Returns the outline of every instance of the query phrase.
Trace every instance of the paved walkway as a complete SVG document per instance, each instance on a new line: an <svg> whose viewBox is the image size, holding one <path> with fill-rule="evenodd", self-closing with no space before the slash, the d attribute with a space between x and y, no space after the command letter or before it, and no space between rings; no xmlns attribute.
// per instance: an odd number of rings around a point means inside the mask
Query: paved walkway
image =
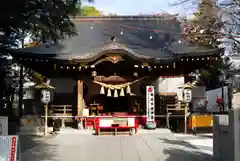
<svg viewBox="0 0 240 161"><path fill-rule="evenodd" d="M197 136L181 134L172 134L176 137L180 140L181 140L190 144L200 149L201 151L210 155L213 155L213 135L211 134L197 134Z"/></svg>
<svg viewBox="0 0 240 161"><path fill-rule="evenodd" d="M20 152L23 153L28 150L34 147L39 145L40 144L45 142L49 139L53 138L54 136L55 135L44 136L40 136L24 135L19 135L20 145Z"/></svg>
<svg viewBox="0 0 240 161"><path fill-rule="evenodd" d="M29 150L22 154L22 161L33 161L31 160L40 161L100 161L212 161L212 156L208 154L202 152L197 148L189 143L183 141L177 137L169 133L155 133L150 135L126 136L92 136L90 131L80 132L71 130L71 132L65 129L62 133L55 137L46 141L45 143L35 147Z"/></svg>

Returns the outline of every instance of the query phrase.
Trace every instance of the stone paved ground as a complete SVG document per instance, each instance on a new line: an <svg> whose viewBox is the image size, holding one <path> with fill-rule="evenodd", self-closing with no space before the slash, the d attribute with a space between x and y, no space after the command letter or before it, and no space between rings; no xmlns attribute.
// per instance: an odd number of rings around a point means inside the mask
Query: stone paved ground
<svg viewBox="0 0 240 161"><path fill-rule="evenodd" d="M212 156L208 154L204 153L199 149L189 143L182 140L172 134L167 132L138 135L136 136L93 136L90 131L81 132L72 130L70 131L64 130L61 134L29 150L22 154L21 161L33 161L31 160L39 161L106 161L212 161Z"/></svg>
<svg viewBox="0 0 240 161"><path fill-rule="evenodd" d="M40 144L46 142L46 140L50 139L54 137L54 135L45 136L41 136L25 135L19 135L20 145L20 152L22 153L26 151L27 151L27 150L39 145Z"/></svg>
<svg viewBox="0 0 240 161"><path fill-rule="evenodd" d="M181 134L172 134L176 137L180 140L181 140L194 146L200 149L201 149L201 151L210 155L213 155L213 134L197 134L197 136Z"/></svg>

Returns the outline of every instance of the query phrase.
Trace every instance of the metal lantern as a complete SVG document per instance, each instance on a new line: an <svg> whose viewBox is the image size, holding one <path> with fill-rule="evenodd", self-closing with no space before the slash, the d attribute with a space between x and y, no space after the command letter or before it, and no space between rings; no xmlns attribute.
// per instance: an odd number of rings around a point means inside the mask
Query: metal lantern
<svg viewBox="0 0 240 161"><path fill-rule="evenodd" d="M134 77L138 77L138 73L136 72L134 72L133 75Z"/></svg>
<svg viewBox="0 0 240 161"><path fill-rule="evenodd" d="M96 77L97 76L97 72L95 71L92 72L92 77Z"/></svg>

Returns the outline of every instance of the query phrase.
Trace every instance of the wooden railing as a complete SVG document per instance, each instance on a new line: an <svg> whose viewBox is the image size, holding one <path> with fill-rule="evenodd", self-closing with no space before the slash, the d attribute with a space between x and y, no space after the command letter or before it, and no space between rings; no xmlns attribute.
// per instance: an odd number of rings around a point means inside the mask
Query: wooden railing
<svg viewBox="0 0 240 161"><path fill-rule="evenodd" d="M65 122L72 122L73 120L74 115L73 114L77 111L74 111L78 109L73 109L72 105L51 105L52 109L53 107L53 112L55 116L60 116L60 118L62 121L62 127L65 127Z"/></svg>
<svg viewBox="0 0 240 161"><path fill-rule="evenodd" d="M50 107L53 107L54 114L58 116L72 116L73 112L75 112L72 106L73 105L53 105Z"/></svg>
<svg viewBox="0 0 240 161"><path fill-rule="evenodd" d="M187 119L189 114L188 111L189 109L187 104L186 104L180 103L182 104L177 104L167 105L166 112L166 123L168 128L170 128L170 124L169 120L170 114L174 114L174 112L179 111L182 115L183 113L184 121L184 133L187 133ZM170 117L176 116L178 117L179 116L183 117L180 115L173 115Z"/></svg>

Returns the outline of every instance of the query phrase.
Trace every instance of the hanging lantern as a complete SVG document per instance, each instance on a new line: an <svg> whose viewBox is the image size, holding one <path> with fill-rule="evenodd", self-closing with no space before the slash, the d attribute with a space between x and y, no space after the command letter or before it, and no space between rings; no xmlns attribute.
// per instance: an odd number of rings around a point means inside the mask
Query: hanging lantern
<svg viewBox="0 0 240 161"><path fill-rule="evenodd" d="M114 97L117 98L118 97L118 93L116 89L115 89L114 93Z"/></svg>
<svg viewBox="0 0 240 161"><path fill-rule="evenodd" d="M109 89L108 88L107 97L111 97L111 90Z"/></svg>
<svg viewBox="0 0 240 161"><path fill-rule="evenodd" d="M134 72L133 75L134 77L138 77L138 73L136 72Z"/></svg>
<svg viewBox="0 0 240 161"><path fill-rule="evenodd" d="M100 94L105 94L105 91L103 86L102 85L100 92Z"/></svg>
<svg viewBox="0 0 240 161"><path fill-rule="evenodd" d="M97 76L97 72L95 71L92 72L92 77L96 77Z"/></svg>
<svg viewBox="0 0 240 161"><path fill-rule="evenodd" d="M123 29L121 28L120 36L121 35L123 35Z"/></svg>
<svg viewBox="0 0 240 161"><path fill-rule="evenodd" d="M124 92L124 88L122 88L120 92L120 96L125 96Z"/></svg>
<svg viewBox="0 0 240 161"><path fill-rule="evenodd" d="M130 94L131 92L130 86L128 84L126 91L127 94Z"/></svg>

